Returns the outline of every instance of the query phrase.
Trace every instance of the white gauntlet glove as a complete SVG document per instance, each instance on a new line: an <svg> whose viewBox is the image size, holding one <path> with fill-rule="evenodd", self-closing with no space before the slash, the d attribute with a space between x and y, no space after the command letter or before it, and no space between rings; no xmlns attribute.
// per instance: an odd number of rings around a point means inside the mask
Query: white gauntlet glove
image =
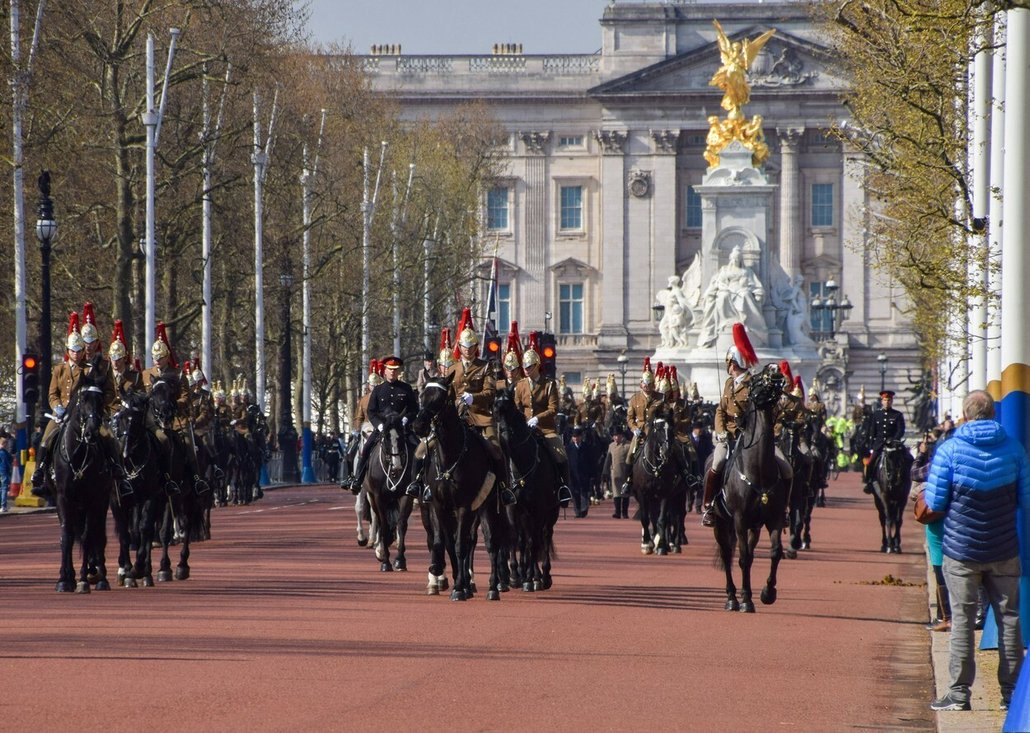
<svg viewBox="0 0 1030 733"><path fill-rule="evenodd" d="M467 392L464 392L461 397L462 401L468 406L471 406L474 400L473 395Z"/></svg>
<svg viewBox="0 0 1030 733"><path fill-rule="evenodd" d="M58 420L62 419L66 412L66 408L62 405L57 405L54 409L54 413Z"/></svg>
<svg viewBox="0 0 1030 733"><path fill-rule="evenodd" d="M407 426L408 422L409 422L408 417L404 416L401 420L402 426Z"/></svg>
<svg viewBox="0 0 1030 733"><path fill-rule="evenodd" d="M527 426L530 428L536 428L539 421L537 417L533 416L527 420Z"/></svg>
<svg viewBox="0 0 1030 733"><path fill-rule="evenodd" d="M642 429L635 429L634 432L635 437L639 438L640 437L641 437L643 433Z"/></svg>
<svg viewBox="0 0 1030 733"><path fill-rule="evenodd" d="M717 442L722 443L727 442L728 436L727 432L724 431L716 434L715 438Z"/></svg>
<svg viewBox="0 0 1030 733"><path fill-rule="evenodd" d="M380 423L377 427L377 429L379 432L383 432L384 430L384 424Z"/></svg>

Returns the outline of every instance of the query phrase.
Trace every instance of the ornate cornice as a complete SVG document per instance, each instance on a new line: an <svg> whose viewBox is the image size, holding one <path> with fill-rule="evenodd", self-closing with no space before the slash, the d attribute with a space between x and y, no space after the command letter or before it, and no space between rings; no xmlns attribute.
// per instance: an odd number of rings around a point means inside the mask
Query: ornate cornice
<svg viewBox="0 0 1030 733"><path fill-rule="evenodd" d="M777 132L780 142L781 148L788 147L796 150L802 139L804 132L804 127L799 127L793 126L791 127L777 128Z"/></svg>
<svg viewBox="0 0 1030 733"><path fill-rule="evenodd" d="M603 154L610 155L623 154L626 142L628 137L626 132L615 130L596 130L595 137L601 147Z"/></svg>
<svg viewBox="0 0 1030 733"><path fill-rule="evenodd" d="M657 154L675 154L677 150L677 146L680 134L680 130L656 130L652 129L650 132L654 145L654 152Z"/></svg>
<svg viewBox="0 0 1030 733"><path fill-rule="evenodd" d="M537 155L543 155L547 152L546 148L551 138L551 131L535 132L531 131L529 132L520 132L518 133L526 149L526 153Z"/></svg>

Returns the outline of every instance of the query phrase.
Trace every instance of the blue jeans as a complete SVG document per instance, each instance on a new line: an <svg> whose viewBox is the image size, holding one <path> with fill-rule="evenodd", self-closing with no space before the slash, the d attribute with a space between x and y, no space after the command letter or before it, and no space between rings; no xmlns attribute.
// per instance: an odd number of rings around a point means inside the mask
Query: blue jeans
<svg viewBox="0 0 1030 733"><path fill-rule="evenodd" d="M961 561L945 556L943 560L943 571L951 601L952 625L950 644L949 671L951 678L950 694L958 701L970 701L970 689L975 677L974 630L980 584L986 588L989 600L999 625L998 638L999 667L998 678L1003 699L1010 699L1018 677L1023 658L1023 649L1020 629L1019 600L1020 561L1018 556L1002 561L983 563Z"/></svg>

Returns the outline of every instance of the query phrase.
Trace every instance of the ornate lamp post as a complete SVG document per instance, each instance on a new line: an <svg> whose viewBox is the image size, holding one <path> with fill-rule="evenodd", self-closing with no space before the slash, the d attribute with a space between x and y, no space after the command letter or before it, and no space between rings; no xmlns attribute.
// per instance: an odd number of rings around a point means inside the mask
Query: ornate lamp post
<svg viewBox="0 0 1030 733"><path fill-rule="evenodd" d="M51 245L57 231L57 223L54 217L53 201L50 197L50 171L43 171L38 180L40 195L38 206L38 218L36 224L36 235L39 243L41 258L41 310L39 326L38 345L40 360L40 390L49 390L52 366L51 301L51 288L50 265ZM40 409L41 423L46 421L45 414L46 410Z"/></svg>
<svg viewBox="0 0 1030 733"><path fill-rule="evenodd" d="M889 358L885 353L882 352L876 357L879 364L881 379L880 390L881 392L886 389L885 380Z"/></svg>
<svg viewBox="0 0 1030 733"><path fill-rule="evenodd" d="M840 329L843 321L847 320L853 306L847 295L843 295L839 303L835 297L839 288L835 280L831 279L824 284L825 297L821 298L817 297L813 299L810 305L813 312L820 314L829 313L829 332L823 331L827 339L832 340Z"/></svg>
<svg viewBox="0 0 1030 733"><path fill-rule="evenodd" d="M620 395L625 401L626 398L626 393L625 380L628 367L628 358L624 350L617 358L618 368L621 376Z"/></svg>
<svg viewBox="0 0 1030 733"><path fill-rule="evenodd" d="M297 447L298 434L293 423L291 391L292 375L291 345L292 333L290 299L293 277L286 264L280 278L282 301L283 338L280 347L280 356L279 429L278 436L280 449L282 453L282 480L287 483L299 483Z"/></svg>

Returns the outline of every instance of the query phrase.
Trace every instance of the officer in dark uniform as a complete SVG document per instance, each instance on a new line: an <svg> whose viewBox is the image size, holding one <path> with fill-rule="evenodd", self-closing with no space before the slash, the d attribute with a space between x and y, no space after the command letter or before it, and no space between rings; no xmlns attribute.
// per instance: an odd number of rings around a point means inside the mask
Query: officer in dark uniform
<svg viewBox="0 0 1030 733"><path fill-rule="evenodd" d="M374 429L363 447L355 473L349 480L349 488L360 487L367 469L367 464L373 448L379 441L383 431L391 426L392 422L399 421L405 429L418 413L418 400L412 387L398 378L404 363L398 356L389 356L383 362L385 369L385 381L374 388L371 393L368 404L367 415ZM409 487L407 494L417 496L417 490L413 490Z"/></svg>
<svg viewBox="0 0 1030 733"><path fill-rule="evenodd" d="M864 493L873 494L872 483L875 477L880 456L887 442L894 440L902 440L905 433L905 423L903 413L893 408L893 401L895 392L888 390L880 391L881 407L873 412L869 419L869 460L865 467L865 484Z"/></svg>

